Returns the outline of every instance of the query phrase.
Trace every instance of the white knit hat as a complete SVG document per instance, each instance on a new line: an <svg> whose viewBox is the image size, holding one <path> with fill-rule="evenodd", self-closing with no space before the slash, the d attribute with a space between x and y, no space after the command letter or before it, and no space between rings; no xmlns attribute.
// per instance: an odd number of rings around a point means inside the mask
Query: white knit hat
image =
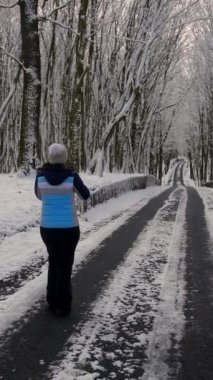
<svg viewBox="0 0 213 380"><path fill-rule="evenodd" d="M68 153L66 147L62 144L55 143L50 146L49 146L48 150L49 162L52 164L57 164L57 163L61 164L65 164L68 158Z"/></svg>

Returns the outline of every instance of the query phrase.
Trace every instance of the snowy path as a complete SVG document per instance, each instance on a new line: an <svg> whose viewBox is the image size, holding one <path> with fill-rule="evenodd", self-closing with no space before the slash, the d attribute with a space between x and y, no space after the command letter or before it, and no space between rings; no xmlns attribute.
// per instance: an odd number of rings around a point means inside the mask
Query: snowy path
<svg viewBox="0 0 213 380"><path fill-rule="evenodd" d="M85 310L88 310L92 301L96 298L104 286L111 271L116 268L123 256L126 252L128 243L130 247L143 227L148 222L142 216L147 214L146 218L150 221L157 210L159 206L159 201L162 205L167 198L172 189L168 189L146 206L137 212L130 210L133 214L131 218L110 236L105 242L105 246L101 247L94 252L91 258L75 275L73 281L73 288L79 290L79 295L75 297L74 312L72 315L72 321L62 321L65 326L65 330L61 332L61 325L54 318L51 323L47 317L43 302L37 311L34 308L34 313L29 320L21 319L15 326L18 330L16 334L13 334L4 346L6 353L1 359L2 374L6 368L8 378L8 358L15 361L16 375L18 378L23 372L23 365L27 358L31 356L27 361L31 361L31 365L37 373L45 367L38 367L38 359L46 361L52 361L55 356L62 348L72 330L75 323L75 318L78 322L83 318ZM110 256L108 250L110 242L114 248L114 255L116 252L116 245L115 240L117 239L118 247L122 245L124 235L126 239L123 244L123 248L119 250L115 256ZM31 347L36 345L38 352L32 357ZM49 327L54 325L54 330L50 336L48 333ZM27 341L20 352L20 343L22 340ZM17 362L17 358L21 354L22 359ZM55 345L51 346L52 340L55 340ZM40 333L43 339L39 342ZM101 265L104 272L99 271ZM6 337L10 335L11 331L8 331ZM41 374L38 374L36 378L40 378ZM38 330L34 327L38 325ZM11 352L7 354L7 349ZM6 305L9 308L13 306ZM2 319L4 319L3 312Z"/></svg>
<svg viewBox="0 0 213 380"><path fill-rule="evenodd" d="M3 216L5 233L0 245L1 292L0 297L0 379L9 380L91 380L95 379L142 380L213 380L213 366L211 362L213 351L213 322L212 297L213 291L212 272L212 228L213 193L211 189L194 189L183 186L183 174L185 170L181 161L174 168L171 177L176 187L149 189L133 193L134 197L127 193L118 199L110 201L91 210L81 218L81 238L76 255L73 278L74 296L73 310L71 317L60 319L47 313L45 302L46 270L46 255L39 236L37 225L31 226L32 216L20 206L26 214L26 224L22 216L20 225L25 226L26 232L18 231L10 215ZM29 211L35 207L37 213L37 208L34 203Z"/></svg>

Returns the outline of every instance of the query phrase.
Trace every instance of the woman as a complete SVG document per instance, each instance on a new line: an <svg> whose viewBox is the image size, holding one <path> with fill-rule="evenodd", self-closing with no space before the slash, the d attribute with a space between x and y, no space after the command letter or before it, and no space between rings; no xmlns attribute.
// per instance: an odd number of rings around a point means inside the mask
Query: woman
<svg viewBox="0 0 213 380"><path fill-rule="evenodd" d="M87 200L91 194L88 189L83 183L78 174L72 171L65 166L68 156L67 150L64 145L55 143L50 146L48 151L49 159L49 163L45 164L37 173L35 184L35 191L36 195L42 202L42 211L40 229L41 236L47 248L49 260L47 291L47 300L50 309L58 314L62 314L66 315L70 312L72 299L71 275L74 258L75 249L79 240L80 233L78 220L75 206L74 193L76 192L82 199Z"/></svg>

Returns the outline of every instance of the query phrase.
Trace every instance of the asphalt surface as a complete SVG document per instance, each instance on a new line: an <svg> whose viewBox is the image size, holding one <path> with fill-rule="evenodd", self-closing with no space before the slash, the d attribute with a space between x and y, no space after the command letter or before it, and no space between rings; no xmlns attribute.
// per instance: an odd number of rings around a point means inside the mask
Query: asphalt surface
<svg viewBox="0 0 213 380"><path fill-rule="evenodd" d="M188 194L188 200L186 214L187 227L186 274L187 289L185 311L186 322L184 338L182 344L182 351L181 356L182 370L177 380L213 380L213 265L212 246L210 246L210 238L205 219L203 202L194 188L187 188Z"/></svg>
<svg viewBox="0 0 213 380"><path fill-rule="evenodd" d="M87 320L87 315L91 308L91 303L95 301L113 272L125 259L128 250L133 244L141 232L168 198L177 185L184 185L183 176L183 164L181 160L175 171L173 181L174 186L169 188L157 197L153 199L101 244L97 250L91 253L90 258L87 262L75 275L73 279L73 288L74 292L73 309L71 316L64 318L58 318L47 312L45 303L43 299L27 314L27 320L20 320L12 326L10 331L0 339L0 379L7 380L48 380L48 368L51 363L61 359L60 355L68 339L76 330L79 324ZM213 380L213 264L210 239L204 215L204 205L196 190L191 187L187 188L188 197L186 213L187 236L186 259L186 301L184 311L186 321L184 335L178 355L181 366L179 372L171 369L176 365L177 355L174 348L170 353L170 361L171 371L168 379L154 379L158 380ZM142 378L143 372L144 351L138 347L136 354L137 364L130 379L134 380ZM105 366L113 371L113 364L109 359ZM109 347L101 347L109 351L115 349L116 342ZM123 376L117 373L116 380L126 380ZM121 336L128 342L128 334ZM138 321L138 329L143 326L142 322ZM107 379L106 371L101 378ZM178 203L174 207L178 207Z"/></svg>

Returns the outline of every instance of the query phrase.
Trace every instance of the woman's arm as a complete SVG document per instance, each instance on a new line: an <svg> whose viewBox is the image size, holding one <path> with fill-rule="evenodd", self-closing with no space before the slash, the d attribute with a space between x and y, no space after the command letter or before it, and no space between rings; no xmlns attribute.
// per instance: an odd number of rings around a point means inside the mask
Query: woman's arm
<svg viewBox="0 0 213 380"><path fill-rule="evenodd" d="M73 173L74 181L73 180L74 189L81 199L86 200L88 199L90 195L90 191L89 190L84 184L80 177L77 173Z"/></svg>

